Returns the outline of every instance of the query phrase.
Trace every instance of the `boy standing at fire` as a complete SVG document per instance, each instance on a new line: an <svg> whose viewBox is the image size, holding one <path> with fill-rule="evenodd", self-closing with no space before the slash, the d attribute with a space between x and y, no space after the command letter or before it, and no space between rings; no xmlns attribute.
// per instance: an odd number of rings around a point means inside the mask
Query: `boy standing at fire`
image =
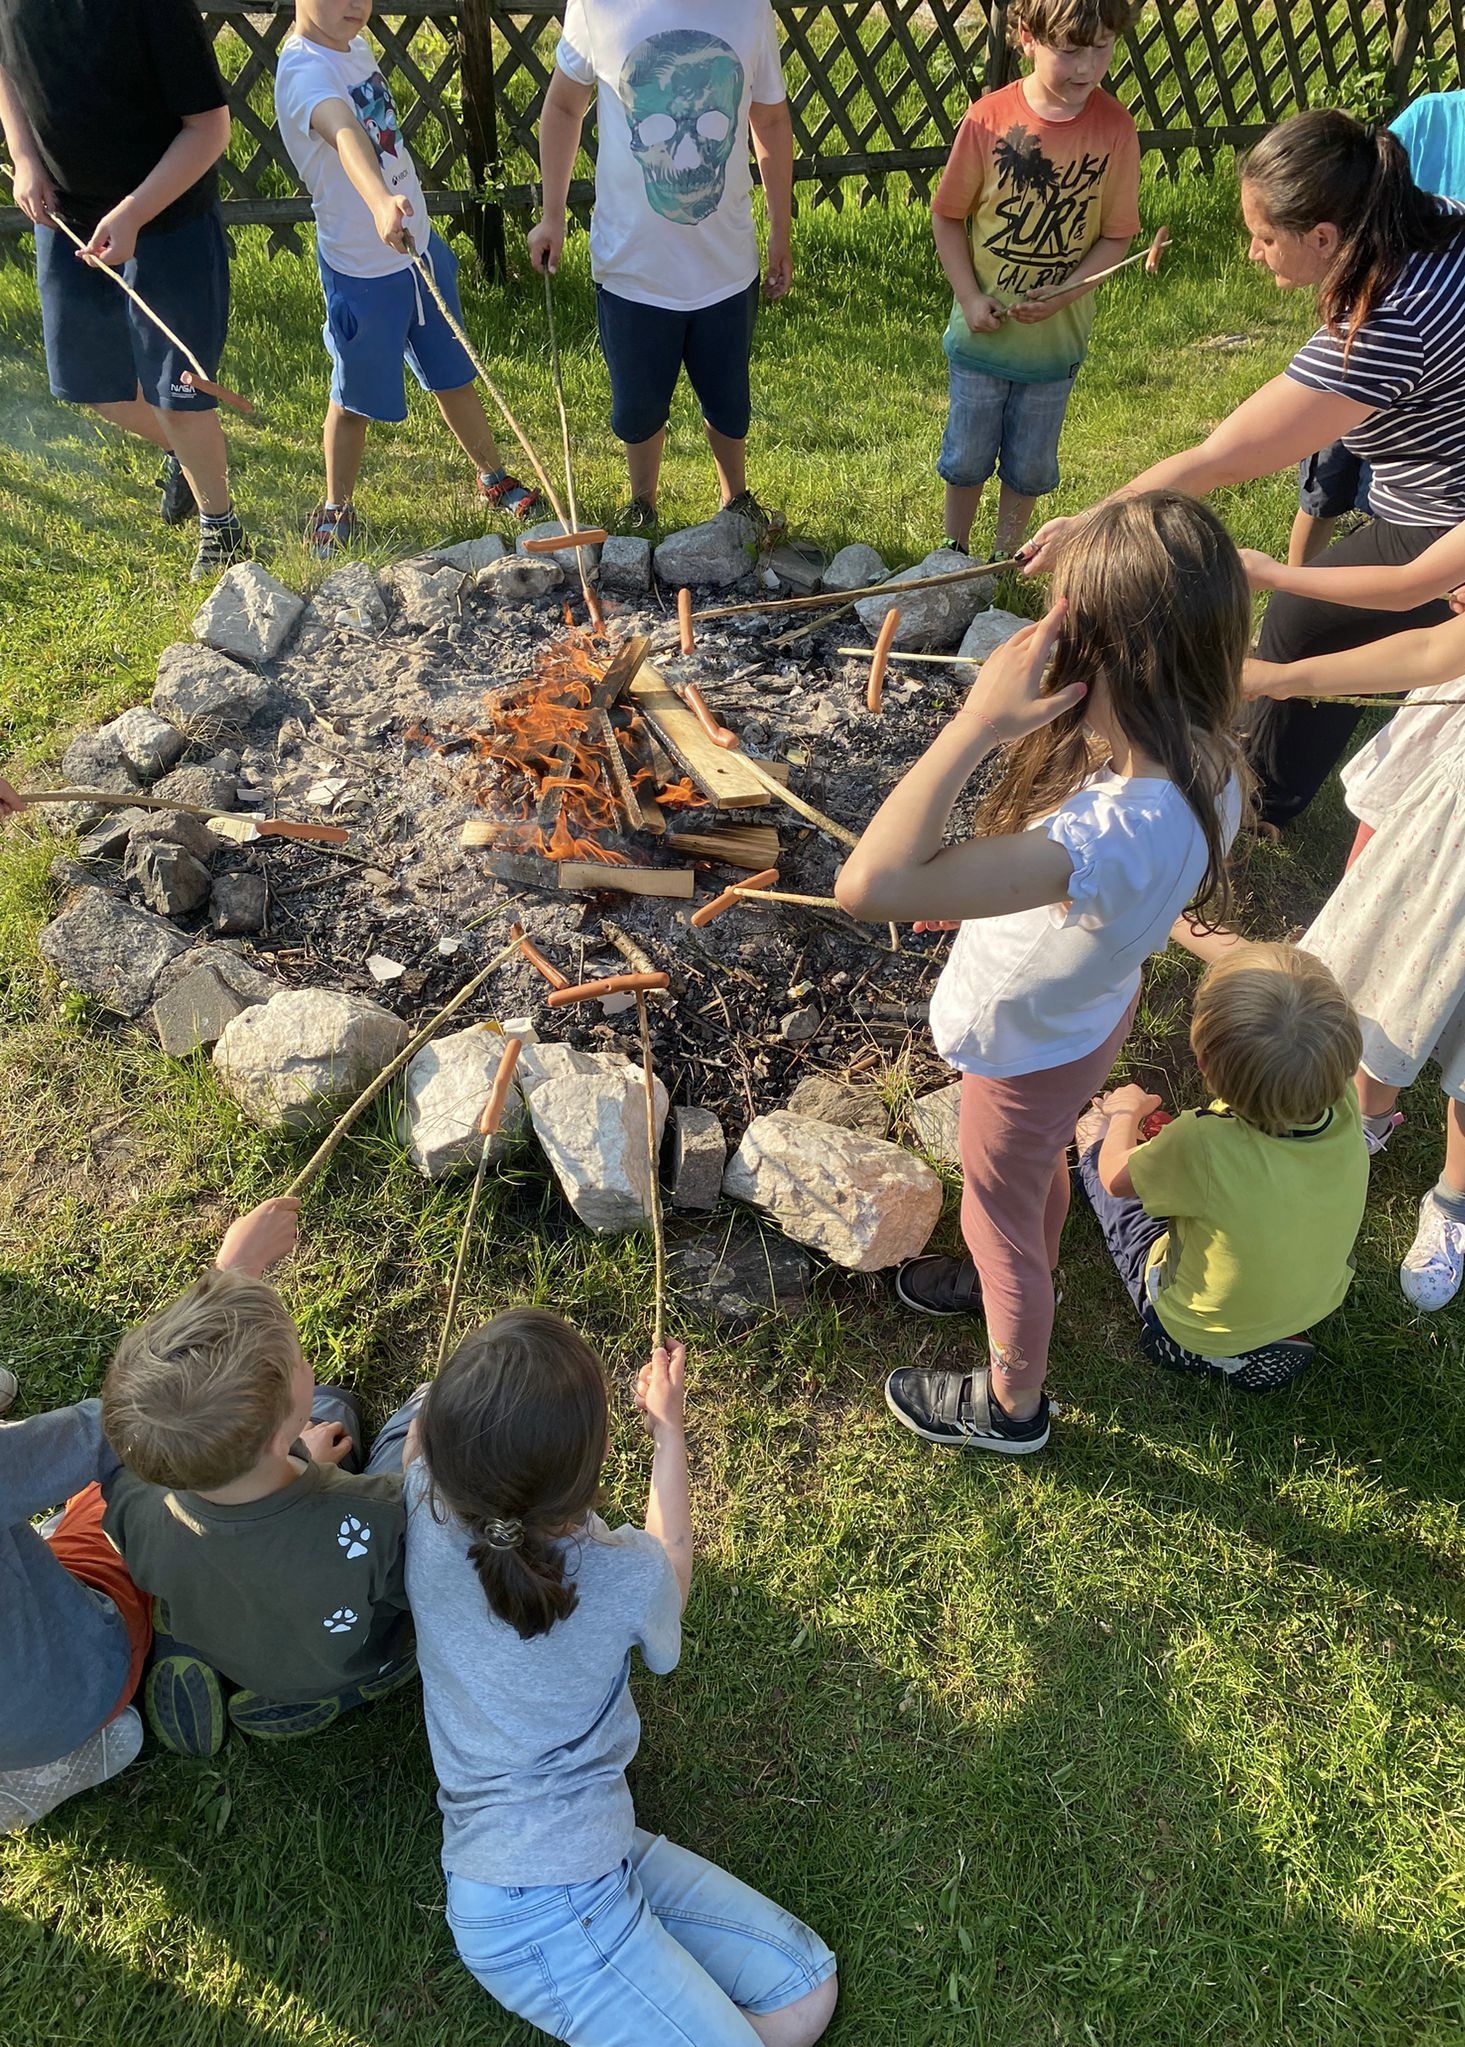
<svg viewBox="0 0 1465 2047"><path fill-rule="evenodd" d="M673 394L683 366L699 401L725 508L742 512L762 534L774 523L746 486L746 441L751 413L749 363L759 296L759 250L752 214L749 138L756 153L768 211L767 298L783 298L791 282L792 133L770 0L725 0L713 11L680 0L569 0L538 138L545 213L528 238L534 267L555 272L564 242L569 181L585 115L598 92L596 185L590 240L599 333L610 376L613 431L626 447L631 497L616 523L635 530L653 526L662 453Z"/></svg>
<svg viewBox="0 0 1465 2047"><path fill-rule="evenodd" d="M1138 229L1139 147L1132 118L1116 99L1098 89L1118 41L1137 11L1132 0L1016 0L1009 12L1029 74L973 103L963 121L932 203L933 237L955 300L944 338L950 378L950 411L936 469L945 482L944 545L964 555L984 486L995 469L1001 478L994 557L1011 556L1027 531L1034 501L1059 483L1057 451L1066 405L1084 355L1095 309L1094 294L1081 292L1083 280L1124 256ZM1072 287L1038 304L1021 304L1026 293Z"/></svg>

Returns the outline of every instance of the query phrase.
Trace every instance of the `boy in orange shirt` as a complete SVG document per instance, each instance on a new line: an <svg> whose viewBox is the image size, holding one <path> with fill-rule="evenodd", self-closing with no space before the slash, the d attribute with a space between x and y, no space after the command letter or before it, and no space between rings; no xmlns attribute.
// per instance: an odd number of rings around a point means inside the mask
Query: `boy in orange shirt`
<svg viewBox="0 0 1465 2047"><path fill-rule="evenodd" d="M950 413L936 468L946 484L944 545L964 554L985 483L996 468L1001 481L994 554L1008 557L1025 534L1036 498L1058 484L1057 448L1068 397L1084 354L1095 311L1095 295L1078 290L1086 278L1123 257L1138 229L1139 144L1131 116L1113 97L1099 90L1118 39L1138 11L1133 0L1017 0L1010 12L1030 74L972 104L964 118L932 203L934 240L956 301L943 339L950 372ZM1018 304L1026 293L1074 287L1037 305Z"/></svg>

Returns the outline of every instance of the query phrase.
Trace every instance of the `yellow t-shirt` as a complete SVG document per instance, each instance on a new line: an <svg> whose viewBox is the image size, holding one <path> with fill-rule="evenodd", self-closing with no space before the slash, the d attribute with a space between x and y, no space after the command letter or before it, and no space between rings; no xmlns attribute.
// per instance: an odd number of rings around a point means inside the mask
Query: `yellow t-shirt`
<svg viewBox="0 0 1465 2047"><path fill-rule="evenodd" d="M1149 1216L1169 1219L1171 1229L1152 1247L1147 1274L1151 1299L1161 1324L1176 1342L1202 1355L1231 1357L1303 1332L1342 1303L1353 1277L1352 1252L1367 1194L1368 1162L1356 1092L1351 1082L1345 1096L1314 1127L1273 1138L1245 1122L1218 1101L1205 1111L1183 1113L1130 1155L1129 1172L1136 1194Z"/></svg>

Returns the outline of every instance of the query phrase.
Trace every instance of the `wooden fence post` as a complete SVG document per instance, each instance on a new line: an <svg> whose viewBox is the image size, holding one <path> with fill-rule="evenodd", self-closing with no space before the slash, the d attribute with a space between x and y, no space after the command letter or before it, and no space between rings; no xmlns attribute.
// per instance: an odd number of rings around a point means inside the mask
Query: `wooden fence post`
<svg viewBox="0 0 1465 2047"><path fill-rule="evenodd" d="M481 191L500 168L496 92L490 0L461 0L458 20L463 116L469 172L475 187ZM471 217L474 244L488 274L495 278L505 275L506 261L503 210L497 203L485 202L474 207Z"/></svg>
<svg viewBox="0 0 1465 2047"><path fill-rule="evenodd" d="M1392 44L1390 61L1386 78L1385 113L1392 116L1408 101L1411 76L1430 11L1429 0L1403 0Z"/></svg>
<svg viewBox="0 0 1465 2047"><path fill-rule="evenodd" d="M988 33L984 92L991 93L1009 83L1014 75L1013 55L1009 35L1008 12L1008 0L988 0Z"/></svg>

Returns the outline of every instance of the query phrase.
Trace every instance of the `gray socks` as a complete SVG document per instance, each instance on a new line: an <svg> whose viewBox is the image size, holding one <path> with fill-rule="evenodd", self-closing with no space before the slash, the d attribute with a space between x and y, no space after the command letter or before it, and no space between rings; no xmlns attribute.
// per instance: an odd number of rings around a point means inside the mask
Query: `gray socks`
<svg viewBox="0 0 1465 2047"><path fill-rule="evenodd" d="M1431 1192L1435 1203L1452 1220L1465 1225L1465 1192L1453 1189L1442 1175Z"/></svg>

